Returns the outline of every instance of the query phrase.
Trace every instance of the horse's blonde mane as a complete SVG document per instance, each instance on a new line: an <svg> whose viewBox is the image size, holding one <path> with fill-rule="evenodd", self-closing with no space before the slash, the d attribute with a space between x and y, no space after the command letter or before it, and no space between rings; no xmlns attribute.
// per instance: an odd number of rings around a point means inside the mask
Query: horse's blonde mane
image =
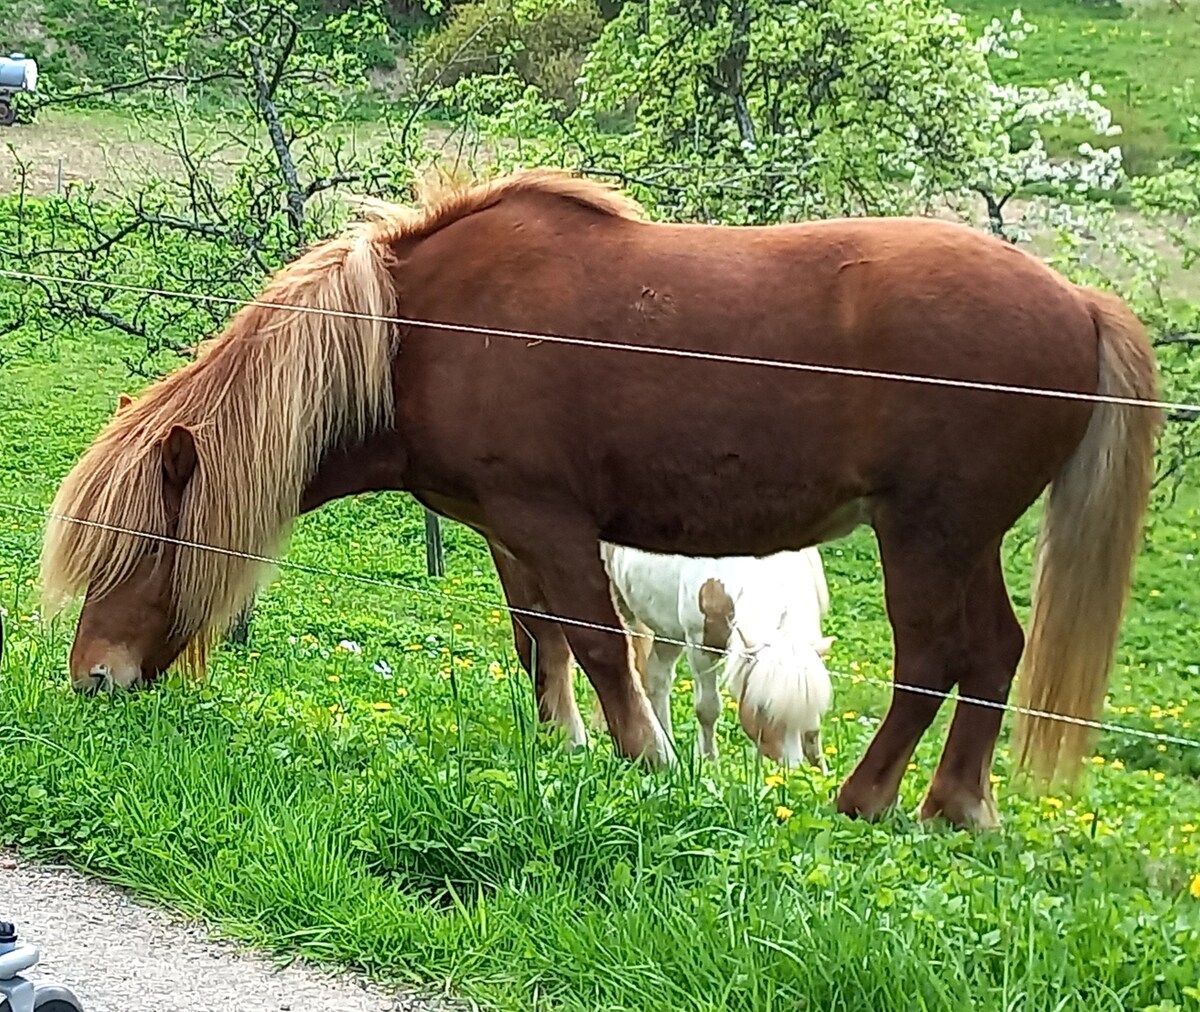
<svg viewBox="0 0 1200 1012"><path fill-rule="evenodd" d="M43 596L51 613L86 591L101 597L128 579L151 545L135 531L163 537L169 530L162 489L163 441L174 425L184 425L193 435L199 462L186 490L176 537L222 550L178 548L173 576L176 629L190 638L192 659L203 658L206 646L240 612L266 574L264 564L243 556L274 556L281 548L305 488L327 450L339 444L352 443L391 423L394 407L391 373L399 306L390 270L395 242L422 237L514 194L543 193L607 214L635 218L638 207L604 186L540 169L468 187L455 184L430 188L419 210L373 201L362 204L361 220L340 236L321 243L275 274L256 302L298 307L298 312L251 303L238 310L219 337L205 345L196 361L160 381L110 421L65 479L53 504L40 559Z"/></svg>

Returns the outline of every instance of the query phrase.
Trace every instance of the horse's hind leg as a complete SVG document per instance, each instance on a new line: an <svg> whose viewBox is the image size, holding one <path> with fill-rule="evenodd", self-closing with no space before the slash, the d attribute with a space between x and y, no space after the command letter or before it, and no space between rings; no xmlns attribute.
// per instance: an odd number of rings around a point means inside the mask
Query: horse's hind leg
<svg viewBox="0 0 1200 1012"><path fill-rule="evenodd" d="M670 764L675 755L632 668L630 643L615 609L609 578L599 554L598 534L588 519L571 510L556 511L543 505L507 499L486 504L487 526L507 549L529 568L542 592L549 614L563 617L562 628L571 650L596 691L617 750L629 757L643 757L653 763Z"/></svg>
<svg viewBox="0 0 1200 1012"><path fill-rule="evenodd" d="M510 605L515 647L522 666L533 677L539 717L544 722L560 727L571 745L578 748L587 744L587 733L575 699L572 674L572 653L560 623L529 614L546 611L546 604L533 574L523 565L489 544L506 599Z"/></svg>
<svg viewBox="0 0 1200 1012"><path fill-rule="evenodd" d="M943 816L956 825L990 829L1000 823L991 787L990 776L996 742L1004 715L1001 708L976 705L959 700L956 704L954 716L942 755L921 809L922 819ZM970 639L969 663L958 678L960 695L1005 704L1024 643L1024 635L1007 596L998 549L977 571L968 591L967 616Z"/></svg>
<svg viewBox="0 0 1200 1012"><path fill-rule="evenodd" d="M876 817L895 802L904 771L922 735L933 720L945 694L953 687L958 672L966 667L968 640L965 624L965 599L972 566L962 562L963 555L936 536L936 518L907 518L904 524L895 523L886 513L875 520L884 569L886 605L894 637L894 690L889 710L857 766L840 790L837 804L840 812L870 818Z"/></svg>

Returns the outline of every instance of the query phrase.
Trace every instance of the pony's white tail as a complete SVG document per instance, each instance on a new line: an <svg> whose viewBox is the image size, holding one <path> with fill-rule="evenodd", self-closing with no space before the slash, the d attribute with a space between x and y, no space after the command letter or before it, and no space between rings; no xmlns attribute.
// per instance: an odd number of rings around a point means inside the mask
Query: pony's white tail
<svg viewBox="0 0 1200 1012"><path fill-rule="evenodd" d="M736 654L730 659L729 688L739 703L739 719L744 731L766 756L787 765L794 765L803 757L823 768L819 734L822 717L832 702L832 684L817 644L767 644L748 655Z"/></svg>

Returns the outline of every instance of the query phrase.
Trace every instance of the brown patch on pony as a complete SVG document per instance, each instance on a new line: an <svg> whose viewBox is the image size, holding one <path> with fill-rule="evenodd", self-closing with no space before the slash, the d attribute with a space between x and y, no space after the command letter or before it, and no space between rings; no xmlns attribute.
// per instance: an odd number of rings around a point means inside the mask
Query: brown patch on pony
<svg viewBox="0 0 1200 1012"><path fill-rule="evenodd" d="M698 605L703 617L703 645L712 649L722 651L727 650L732 631L732 624L734 613L734 603L722 583L715 578L710 578L701 585L698 597Z"/></svg>

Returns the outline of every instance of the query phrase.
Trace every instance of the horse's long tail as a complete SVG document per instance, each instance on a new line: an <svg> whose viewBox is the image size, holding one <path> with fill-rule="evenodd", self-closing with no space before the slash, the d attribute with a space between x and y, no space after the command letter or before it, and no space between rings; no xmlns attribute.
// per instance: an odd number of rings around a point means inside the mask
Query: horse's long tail
<svg viewBox="0 0 1200 1012"><path fill-rule="evenodd" d="M1106 691L1152 481L1154 447L1161 416L1160 409L1099 402L1083 439L1051 485L1037 546L1032 611L1018 685L1018 702L1021 707L1087 720L1098 719ZM1099 395L1154 401L1158 398L1157 372L1152 348L1142 325L1121 300L1101 292L1084 289L1099 336ZM1078 778L1079 761L1091 746L1092 729L1078 723L1018 714L1014 743L1020 769L1029 770L1043 783L1063 774L1069 783Z"/></svg>

